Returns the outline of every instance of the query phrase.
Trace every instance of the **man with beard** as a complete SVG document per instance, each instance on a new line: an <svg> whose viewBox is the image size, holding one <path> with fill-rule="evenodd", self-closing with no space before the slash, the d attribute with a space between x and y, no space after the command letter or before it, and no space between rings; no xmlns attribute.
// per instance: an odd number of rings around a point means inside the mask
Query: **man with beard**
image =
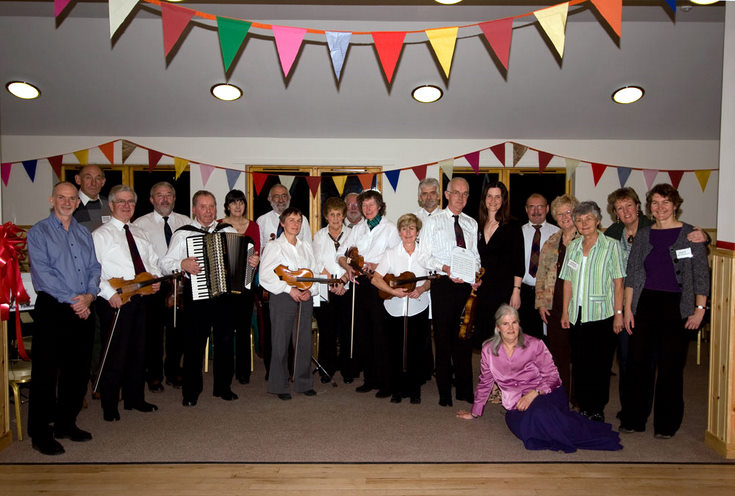
<svg viewBox="0 0 735 496"><path fill-rule="evenodd" d="M345 225L350 228L354 228L362 219L362 214L358 201L358 193L353 192L347 194L344 199L346 204L346 216L344 222Z"/></svg>
<svg viewBox="0 0 735 496"><path fill-rule="evenodd" d="M439 204L439 192L440 188L438 180L435 178L425 178L419 183L418 190L418 204L420 208L415 214L424 224L432 214L438 211L437 209Z"/></svg>

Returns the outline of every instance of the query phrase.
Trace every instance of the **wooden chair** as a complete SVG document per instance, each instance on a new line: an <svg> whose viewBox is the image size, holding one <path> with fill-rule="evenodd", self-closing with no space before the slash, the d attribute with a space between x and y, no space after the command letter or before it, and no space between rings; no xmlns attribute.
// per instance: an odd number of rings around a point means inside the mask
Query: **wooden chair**
<svg viewBox="0 0 735 496"><path fill-rule="evenodd" d="M18 441L23 441L23 434L21 410L22 399L20 393L20 385L29 383L31 379L32 362L18 359L19 360L10 360L8 366L8 382L13 392L14 403L15 407L15 413Z"/></svg>

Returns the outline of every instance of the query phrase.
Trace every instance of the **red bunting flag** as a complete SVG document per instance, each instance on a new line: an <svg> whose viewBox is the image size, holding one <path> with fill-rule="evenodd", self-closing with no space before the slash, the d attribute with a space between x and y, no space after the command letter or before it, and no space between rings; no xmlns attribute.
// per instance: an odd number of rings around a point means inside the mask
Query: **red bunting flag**
<svg viewBox="0 0 735 496"><path fill-rule="evenodd" d="M538 152L539 160L539 173L541 173L545 170L553 156L552 154L546 152L540 151Z"/></svg>
<svg viewBox="0 0 735 496"><path fill-rule="evenodd" d="M390 85L397 62L401 53L406 32L374 32L372 35L387 81Z"/></svg>
<svg viewBox="0 0 735 496"><path fill-rule="evenodd" d="M321 176L308 176L305 178L313 196L316 196L321 182Z"/></svg>
<svg viewBox="0 0 735 496"><path fill-rule="evenodd" d="M500 144L496 145L490 147L490 148L493 153L503 166L504 168L505 164L505 143Z"/></svg>
<svg viewBox="0 0 735 496"><path fill-rule="evenodd" d="M621 36L622 12L622 0L591 0L591 2L620 39Z"/></svg>
<svg viewBox="0 0 735 496"><path fill-rule="evenodd" d="M508 70L509 53L511 41L513 18L507 18L494 21L481 23L480 27L495 54L506 70Z"/></svg>
<svg viewBox="0 0 735 496"><path fill-rule="evenodd" d="M0 167L0 175L5 186L7 186L11 169L13 164L9 162L7 163L2 163Z"/></svg>
<svg viewBox="0 0 735 496"><path fill-rule="evenodd" d="M425 165L421 165L413 167L412 169L419 181L421 181L426 178L427 168L427 164L423 164Z"/></svg>
<svg viewBox="0 0 735 496"><path fill-rule="evenodd" d="M674 188L678 189L681 180L684 173L684 171L668 171L668 174L671 180L671 182Z"/></svg>
<svg viewBox="0 0 735 496"><path fill-rule="evenodd" d="M607 165L603 164L595 163L591 163L591 164L593 175L594 184L596 187L600 179L607 167Z"/></svg>
<svg viewBox="0 0 735 496"><path fill-rule="evenodd" d="M252 173L253 179L256 195L260 195L260 193L268 177L268 174L262 173Z"/></svg>
<svg viewBox="0 0 735 496"><path fill-rule="evenodd" d="M163 155L162 153L154 150L148 150L149 166L149 172L152 172L162 157Z"/></svg>
<svg viewBox="0 0 735 496"><path fill-rule="evenodd" d="M196 11L171 4L167 2L161 2L161 15L163 31L163 37L165 56L167 57L178 41L184 30Z"/></svg>
<svg viewBox="0 0 735 496"><path fill-rule="evenodd" d="M357 176L363 188L363 190L366 190L371 189L374 175L373 173L364 173L362 174L358 174Z"/></svg>
<svg viewBox="0 0 735 496"><path fill-rule="evenodd" d="M110 163L110 164L114 164L114 142L115 141L103 144L98 147L106 157Z"/></svg>
<svg viewBox="0 0 735 496"><path fill-rule="evenodd" d="M479 158L480 152L476 151L463 155L477 175L479 172Z"/></svg>
<svg viewBox="0 0 735 496"><path fill-rule="evenodd" d="M61 180L61 171L63 159L63 155L58 155L53 157L49 157L48 160L56 176Z"/></svg>

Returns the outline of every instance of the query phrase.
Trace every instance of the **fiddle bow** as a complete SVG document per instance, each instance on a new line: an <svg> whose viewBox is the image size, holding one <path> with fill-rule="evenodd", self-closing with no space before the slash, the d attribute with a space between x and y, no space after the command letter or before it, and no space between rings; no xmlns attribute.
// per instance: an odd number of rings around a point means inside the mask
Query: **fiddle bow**
<svg viewBox="0 0 735 496"><path fill-rule="evenodd" d="M465 341L471 337L471 332L473 328L476 309L476 305L475 304L477 295L477 291L473 289L469 296L462 314L462 320L460 325L458 338ZM482 266L477 274L475 282L478 283L486 271Z"/></svg>

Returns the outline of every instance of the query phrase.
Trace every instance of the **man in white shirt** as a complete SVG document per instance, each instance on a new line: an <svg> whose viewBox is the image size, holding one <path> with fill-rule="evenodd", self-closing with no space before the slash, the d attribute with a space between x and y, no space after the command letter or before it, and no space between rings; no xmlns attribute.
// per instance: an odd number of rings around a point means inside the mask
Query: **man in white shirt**
<svg viewBox="0 0 735 496"><path fill-rule="evenodd" d="M110 219L110 210L107 199L100 195L100 190L104 187L106 180L104 173L97 165L86 165L80 169L79 173L75 175L75 181L79 188L78 194L80 201L79 205L74 213L74 218L91 232Z"/></svg>
<svg viewBox="0 0 735 496"><path fill-rule="evenodd" d="M259 227L261 239L260 241L261 251L265 249L266 244L270 241L278 238L282 232L280 224L280 216L290 205L290 201L291 197L287 189L282 184L276 184L269 190L268 200L271 204L272 210L260 216L256 221ZM308 219L302 215L302 224L301 229L297 237L303 241L311 242L312 237Z"/></svg>
<svg viewBox="0 0 735 496"><path fill-rule="evenodd" d="M432 282L432 311L436 356L436 374L441 406L453 406L451 391L453 381L456 389L456 399L473 403L472 347L469 340L460 340L458 336L461 315L473 287L477 287L478 283L470 284L452 276L451 269L453 251L457 250L474 259L475 273L480 269L480 257L477 249L478 227L475 220L462 212L469 198L469 184L462 178L454 178L448 185L445 195L448 201L447 209L441 210L430 217L420 234L422 248L430 252L429 269L448 275Z"/></svg>
<svg viewBox="0 0 735 496"><path fill-rule="evenodd" d="M145 366L146 370L146 379L150 391L155 392L163 391L162 381L165 370L167 382L177 388L181 387L182 379L181 360L183 353L183 340L173 327L173 310L166 307L166 299L173 286L168 281L162 284L162 290L149 299L148 324L147 328ZM191 219L184 215L174 212L176 193L172 185L165 181L154 184L150 190L150 201L154 210L138 218L133 224L146 232L159 259L165 257L173 232L180 227L190 223ZM164 365L164 334L165 335L166 361Z"/></svg>
<svg viewBox="0 0 735 496"><path fill-rule="evenodd" d="M359 193L353 192L347 194L344 199L346 206L346 214L344 222L345 226L352 228L356 226L362 219L362 213L360 210L358 199Z"/></svg>
<svg viewBox="0 0 735 496"><path fill-rule="evenodd" d="M523 331L528 334L541 339L545 339L543 323L538 312L535 308L535 297L536 275L540 250L551 235L560 230L557 226L549 224L546 220L549 209L548 203L545 197L538 193L533 193L527 198L525 210L530 221L522 226L525 251L525 272L521 287L521 306L519 310L519 314Z"/></svg>
<svg viewBox="0 0 735 496"><path fill-rule="evenodd" d="M427 219L434 213L438 212L440 184L436 178L428 177L419 182L418 188L418 204L420 208L415 214L423 223L426 223Z"/></svg>
<svg viewBox="0 0 735 496"><path fill-rule="evenodd" d="M97 258L101 266L100 292L96 302L100 317L101 330L109 336L109 347L101 367L99 389L103 411L104 421L116 421L120 419L118 404L121 388L125 409L149 412L157 410L156 406L145 401L144 390L144 354L146 326L145 312L147 296L125 294L120 285L111 283L111 279L133 280L139 275L146 272L151 276L159 276L158 258L144 231L129 224L135 209L137 197L132 189L124 185L117 185L110 191L109 204L112 218L92 233ZM160 287L160 283L156 283L151 286L155 293Z"/></svg>

